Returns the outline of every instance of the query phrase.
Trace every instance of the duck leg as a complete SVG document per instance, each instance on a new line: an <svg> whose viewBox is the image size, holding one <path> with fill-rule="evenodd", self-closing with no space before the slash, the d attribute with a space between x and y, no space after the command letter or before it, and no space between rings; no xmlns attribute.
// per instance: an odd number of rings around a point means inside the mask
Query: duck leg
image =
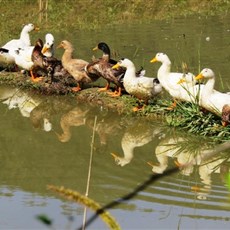
<svg viewBox="0 0 230 230"><path fill-rule="evenodd" d="M135 107L132 109L134 113L135 112L140 111L144 109L145 105L140 105L136 107Z"/></svg>
<svg viewBox="0 0 230 230"><path fill-rule="evenodd" d="M117 97L121 96L121 94L122 88L120 87L117 88L119 89L114 92L109 92L108 94L113 97Z"/></svg>
<svg viewBox="0 0 230 230"><path fill-rule="evenodd" d="M35 77L33 73L32 69L30 70L31 80L34 82L38 82L42 80L42 77Z"/></svg>
<svg viewBox="0 0 230 230"><path fill-rule="evenodd" d="M77 86L72 88L72 91L77 92L81 90L80 84L78 83L77 82Z"/></svg>
<svg viewBox="0 0 230 230"><path fill-rule="evenodd" d="M103 88L101 88L97 91L103 92L104 91L108 91L110 88L110 83L107 83L105 87Z"/></svg>
<svg viewBox="0 0 230 230"><path fill-rule="evenodd" d="M145 101L138 100L138 106L137 106L132 109L134 111L132 112L137 112L143 110L146 104L147 106L148 104L148 100L143 100Z"/></svg>
<svg viewBox="0 0 230 230"><path fill-rule="evenodd" d="M171 110L170 111L174 109L176 107L177 103L175 99L174 100L172 104L173 105L170 105L167 109L167 110Z"/></svg>

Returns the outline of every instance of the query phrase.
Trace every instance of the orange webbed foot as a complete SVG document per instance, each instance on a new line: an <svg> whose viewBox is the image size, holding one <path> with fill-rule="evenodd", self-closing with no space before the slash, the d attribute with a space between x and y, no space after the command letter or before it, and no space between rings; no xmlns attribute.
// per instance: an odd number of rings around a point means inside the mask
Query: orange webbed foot
<svg viewBox="0 0 230 230"><path fill-rule="evenodd" d="M81 91L81 87L79 86L75 86L77 87L73 87L72 90L74 92L76 92Z"/></svg>
<svg viewBox="0 0 230 230"><path fill-rule="evenodd" d="M170 106L166 109L171 111L172 110L176 107L177 104L176 101L174 101L171 106Z"/></svg>
<svg viewBox="0 0 230 230"><path fill-rule="evenodd" d="M30 79L34 82L39 82L43 80L43 77L33 77Z"/></svg>
<svg viewBox="0 0 230 230"><path fill-rule="evenodd" d="M144 108L144 106L139 106L135 107L132 109L134 113L135 112L142 111Z"/></svg>
<svg viewBox="0 0 230 230"><path fill-rule="evenodd" d="M121 92L121 88L119 88L117 92L117 90L114 92L108 92L109 95L113 97L120 97L122 95Z"/></svg>
<svg viewBox="0 0 230 230"><path fill-rule="evenodd" d="M101 88L97 91L102 92L104 92L109 90L110 89L110 85L108 84L103 88Z"/></svg>

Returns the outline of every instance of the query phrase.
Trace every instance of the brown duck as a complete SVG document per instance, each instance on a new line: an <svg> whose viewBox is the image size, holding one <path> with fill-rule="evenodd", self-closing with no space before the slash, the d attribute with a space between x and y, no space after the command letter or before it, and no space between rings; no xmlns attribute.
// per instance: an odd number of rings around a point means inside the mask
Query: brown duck
<svg viewBox="0 0 230 230"><path fill-rule="evenodd" d="M125 68L113 69L112 70L112 66L118 63L114 60L110 58L110 49L109 47L106 43L102 42L96 46L93 50L101 50L103 53L102 57L98 59L93 61L87 65L86 70L89 76L93 75L104 78L107 82L106 86L103 88L99 89L99 91L106 91L110 89L110 85L111 83L115 84L117 88L115 92L110 94L113 96L121 96L121 92L123 87L122 84L121 79L125 72Z"/></svg>
<svg viewBox="0 0 230 230"><path fill-rule="evenodd" d="M72 88L73 91L77 91L81 90L80 84L83 83L90 83L95 80L91 78L87 75L87 74L85 70L86 65L88 65L88 62L84 60L80 59L77 59L73 58L73 55L74 49L72 45L69 41L65 40L64 40L59 44L58 48L62 48L65 50L61 60L63 66L69 73L69 74L73 76L77 83L77 87Z"/></svg>

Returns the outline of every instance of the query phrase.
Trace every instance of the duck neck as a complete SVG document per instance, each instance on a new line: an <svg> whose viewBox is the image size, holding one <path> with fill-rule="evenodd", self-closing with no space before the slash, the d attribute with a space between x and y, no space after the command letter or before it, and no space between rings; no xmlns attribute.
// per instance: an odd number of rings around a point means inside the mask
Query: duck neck
<svg viewBox="0 0 230 230"><path fill-rule="evenodd" d="M103 53L102 58L103 60L109 62L110 56L111 55L107 53Z"/></svg>
<svg viewBox="0 0 230 230"><path fill-rule="evenodd" d="M205 85L204 91L204 95L208 97L213 93L213 91L215 83L215 79L214 78L210 78L210 80L209 78Z"/></svg>
<svg viewBox="0 0 230 230"><path fill-rule="evenodd" d="M20 35L20 40L24 42L23 43L27 46L31 46L31 43L29 33L27 30L22 30L21 34Z"/></svg>
<svg viewBox="0 0 230 230"><path fill-rule="evenodd" d="M130 78L128 79L132 78L135 78L136 74L136 69L133 63L132 65L131 65L127 68L125 73L124 80Z"/></svg>
<svg viewBox="0 0 230 230"><path fill-rule="evenodd" d="M68 62L73 59L73 49L71 48L67 48L67 50L66 48L62 57L62 63L64 64Z"/></svg>
<svg viewBox="0 0 230 230"><path fill-rule="evenodd" d="M124 155L124 159L128 162L130 162L132 160L134 151L135 145L131 145L124 143L122 143L122 147Z"/></svg>
<svg viewBox="0 0 230 230"><path fill-rule="evenodd" d="M158 79L160 80L170 73L171 69L171 63L168 59L167 61L162 62L162 64L159 69L158 72Z"/></svg>
<svg viewBox="0 0 230 230"><path fill-rule="evenodd" d="M110 58L110 48L105 44L99 49L103 52L102 59L109 62Z"/></svg>

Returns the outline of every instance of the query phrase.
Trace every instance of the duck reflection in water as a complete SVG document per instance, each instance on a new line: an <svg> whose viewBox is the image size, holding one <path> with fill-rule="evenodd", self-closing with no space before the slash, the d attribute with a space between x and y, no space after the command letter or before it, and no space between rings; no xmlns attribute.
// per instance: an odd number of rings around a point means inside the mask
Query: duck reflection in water
<svg viewBox="0 0 230 230"><path fill-rule="evenodd" d="M93 130L94 126L95 118L95 114L97 114L97 121L95 127L95 131L99 137L100 143L100 145L105 147L108 141L108 139L110 136L114 136L118 134L118 132L122 129L123 125L122 124L122 120L120 116L115 112L103 111L93 110L87 117L86 124L89 128Z"/></svg>
<svg viewBox="0 0 230 230"><path fill-rule="evenodd" d="M31 95L25 92L15 88L5 87L1 87L0 92L0 98L3 104L7 105L9 110L14 109L19 109L20 112L23 117L27 117L28 118L33 119L33 115L36 107L37 107L41 104L41 100L37 97L35 95ZM49 122L48 118L44 117L42 121L41 127L46 131L50 131L52 127L51 123Z"/></svg>
<svg viewBox="0 0 230 230"><path fill-rule="evenodd" d="M114 159L116 164L122 166L122 167L130 163L134 156L134 151L136 147L140 147L145 145L149 143L155 138L159 138L160 135L162 135L162 129L157 128L153 127L147 122L141 119L138 121L136 121L129 126L127 128L123 136L121 141L121 145L123 152L124 156L119 156L115 153L111 153Z"/></svg>
<svg viewBox="0 0 230 230"><path fill-rule="evenodd" d="M198 171L202 186L191 186L192 191L196 192L197 198L202 200L206 199L211 190L212 179L211 178L213 173L218 173L223 181L225 180L226 172L228 169L226 171L226 164L224 164L230 160L220 153L216 156L206 159L204 157L209 150L214 148L211 145L210 148L207 148L208 145L204 145L204 142L199 140L199 144L194 140L178 136L173 136L169 135L169 136L162 140L156 148L155 151L155 155L158 162L157 163L147 162L152 168L152 172L159 174L163 174L166 169L172 165L172 161L174 161L173 165L180 167L180 173L186 176L191 176L194 172ZM187 165L186 167L182 167L183 165Z"/></svg>
<svg viewBox="0 0 230 230"><path fill-rule="evenodd" d="M60 124L62 131L61 135L56 132L58 139L61 142L68 142L71 138L72 134L71 131L71 127L77 127L83 125L85 125L86 118L87 112L88 114L89 109L84 110L79 106L77 106L62 116L60 120Z"/></svg>
<svg viewBox="0 0 230 230"><path fill-rule="evenodd" d="M13 94L14 95L10 96L2 102L2 103L7 105L9 109L11 109L18 108L21 113L23 117L29 117L31 112L35 107L39 105L41 101L38 98L30 96L30 95L20 90L16 90Z"/></svg>
<svg viewBox="0 0 230 230"><path fill-rule="evenodd" d="M95 131L99 137L100 142L100 146L106 146L108 137L115 133L117 129L118 130L121 129L120 118L117 114L114 114L110 112L106 111L99 111L98 108L89 107L82 104L78 104L76 107L76 105L70 109L61 116L60 122L61 132L55 132L57 136L59 141L64 143L70 141L72 134L71 128L74 127L82 126L83 125L91 129L95 129ZM97 116L97 120L94 128L94 124L95 120L95 116Z"/></svg>
<svg viewBox="0 0 230 230"><path fill-rule="evenodd" d="M15 108L19 109L23 117L29 118L35 130L43 130L48 132L53 130L57 137L59 141L64 143L69 141L71 139L72 135L71 127L76 127L84 125L92 130L94 127L94 119L96 115L98 118L96 124L95 131L98 135L100 140L100 145L106 146L108 137L112 134L114 135L115 131L121 129L121 120L119 115L106 111L101 111L97 108L86 106L82 104L79 104L71 99L61 98L44 99L42 100L34 95L30 95L23 91L16 89L12 89L9 87L0 87L0 99L2 103L7 105L9 110ZM62 116L59 121L60 127L56 128L53 124L57 114ZM61 127L61 131L54 131L60 129Z"/></svg>
<svg viewBox="0 0 230 230"><path fill-rule="evenodd" d="M52 125L54 118L55 120L55 115L60 114L65 114L72 110L76 105L72 105L69 101L64 98L53 98L52 100L46 99L31 111L30 115L30 119L33 126L36 130L40 130L42 129L46 131L50 131L54 129L53 124Z"/></svg>

